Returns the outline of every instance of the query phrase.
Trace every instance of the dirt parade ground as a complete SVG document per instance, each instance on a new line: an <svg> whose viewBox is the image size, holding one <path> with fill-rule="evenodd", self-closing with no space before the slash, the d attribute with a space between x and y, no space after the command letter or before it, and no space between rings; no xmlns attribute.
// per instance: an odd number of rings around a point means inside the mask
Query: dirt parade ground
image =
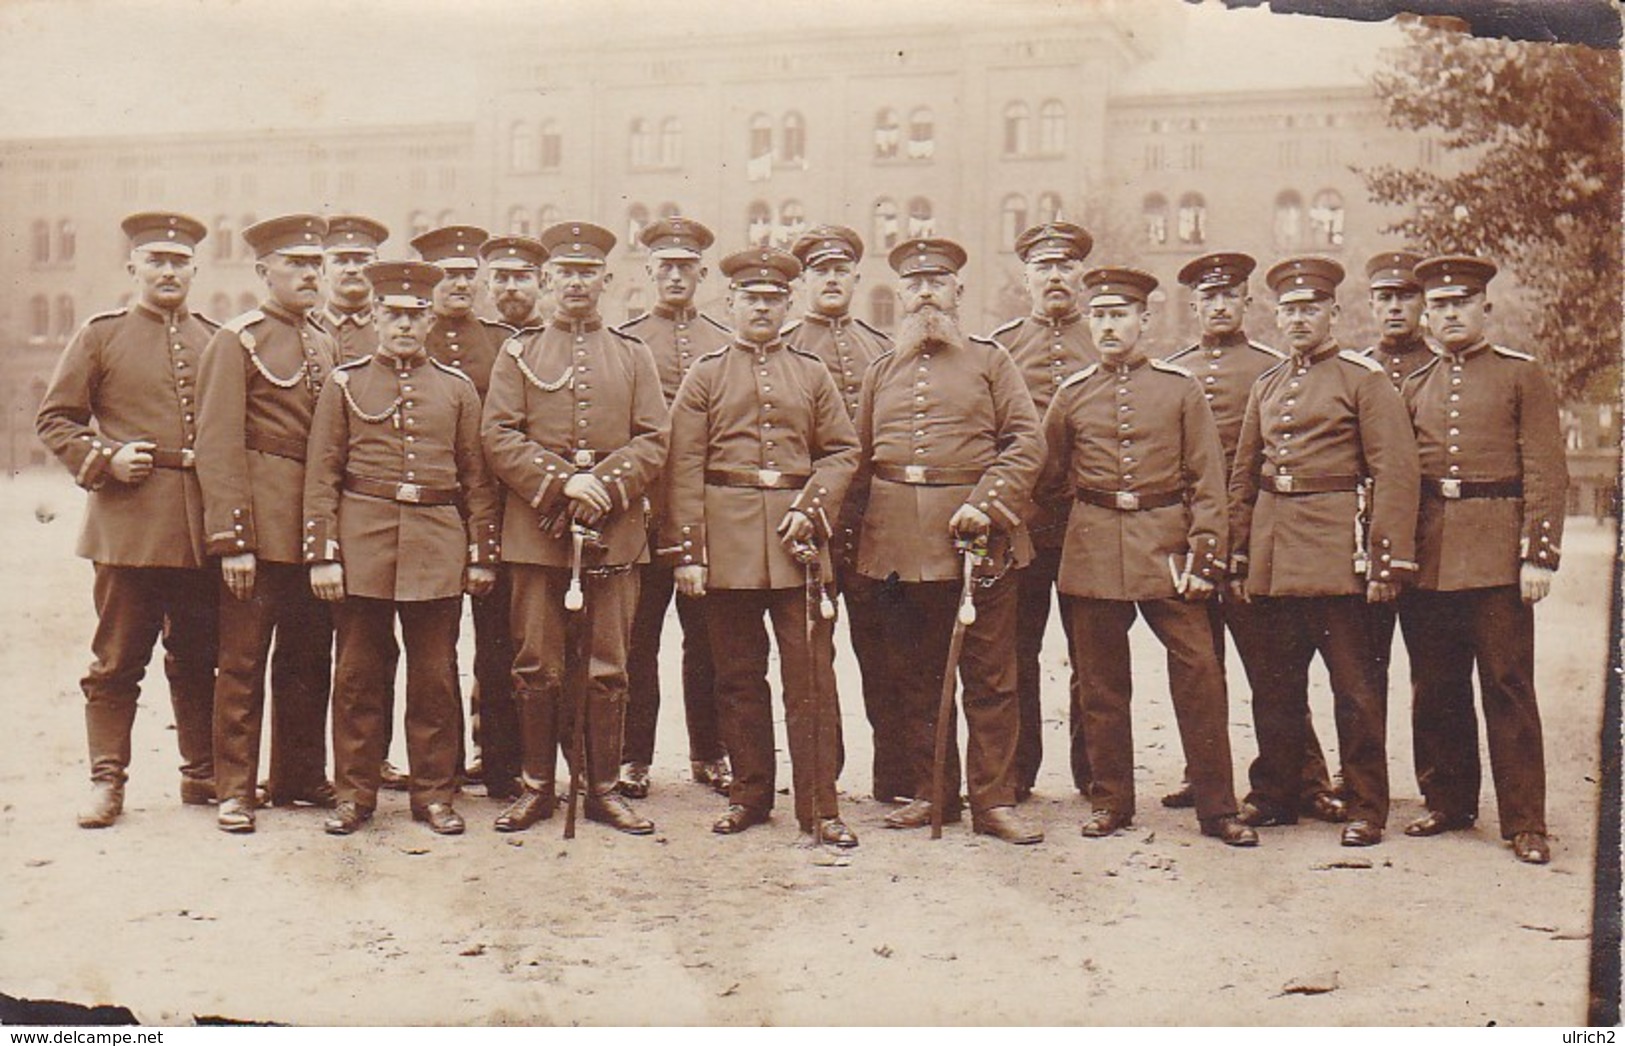
<svg viewBox="0 0 1625 1046"><path fill-rule="evenodd" d="M213 809L180 805L173 730L160 666L150 669L136 730L126 814L110 831L79 830L73 816L88 787L80 691L91 631L90 565L72 556L84 496L56 472L0 481L0 635L0 710L7 734L0 757L0 992L17 997L128 1005L143 1023L188 1024L199 1016L323 1025L514 1024L959 1024L1568 1025L1585 1021L1613 526L1571 520L1561 574L1538 617L1538 684L1544 718L1554 859L1546 868L1518 864L1499 837L1488 771L1477 829L1432 839L1407 839L1400 829L1421 810L1412 768L1407 661L1396 652L1388 734L1394 802L1387 841L1372 850L1342 849L1332 824L1265 830L1257 850L1232 850L1199 835L1191 812L1163 810L1156 798L1178 782L1182 765L1160 649L1142 624L1135 634L1138 820L1115 839L1080 838L1087 805L1071 789L1065 765L1065 667L1058 623L1045 649L1045 765L1029 809L1049 832L1044 845L1016 848L949 825L942 840L880 827L888 807L868 799L869 738L849 647L838 658L846 747L842 808L862 845L837 858L800 843L785 794L771 824L731 838L708 831L725 801L689 781L677 682L676 620L669 621L663 661L666 695L651 797L639 806L659 825L654 837L628 837L588 822L567 845L559 818L512 837L489 829L500 805L474 791L457 799L471 830L447 839L410 820L404 794L385 793L375 824L348 839L323 835L320 810L263 810L256 835L232 837L215 830ZM1244 687L1229 706L1239 792L1255 747ZM1322 740L1336 746L1324 673L1317 665L1312 696ZM790 779L781 740L779 783Z"/></svg>

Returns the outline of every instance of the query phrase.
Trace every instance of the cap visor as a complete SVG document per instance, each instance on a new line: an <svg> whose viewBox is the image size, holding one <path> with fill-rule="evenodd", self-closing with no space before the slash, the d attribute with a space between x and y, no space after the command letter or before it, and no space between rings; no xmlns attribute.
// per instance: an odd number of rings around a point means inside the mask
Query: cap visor
<svg viewBox="0 0 1625 1046"><path fill-rule="evenodd" d="M840 260L855 261L850 252L840 249L827 249L809 252L804 263L808 268L829 260Z"/></svg>
<svg viewBox="0 0 1625 1046"><path fill-rule="evenodd" d="M432 262L448 273L456 271L476 272L479 267L479 262L475 259L460 257L454 257Z"/></svg>
<svg viewBox="0 0 1625 1046"><path fill-rule="evenodd" d="M667 247L651 251L650 256L655 259L666 260L697 260L702 257L701 253L693 248L681 247Z"/></svg>
<svg viewBox="0 0 1625 1046"><path fill-rule="evenodd" d="M1106 293L1092 296L1087 303L1092 307L1097 306L1124 306L1138 302L1140 300L1116 293Z"/></svg>
<svg viewBox="0 0 1625 1046"><path fill-rule="evenodd" d="M183 244L167 241L154 241L148 243L136 245L133 249L156 253L165 253L188 257L194 256L194 250L190 247Z"/></svg>
<svg viewBox="0 0 1625 1046"><path fill-rule="evenodd" d="M787 284L765 281L752 281L734 285L736 290L760 293L772 293L789 294L789 288Z"/></svg>
<svg viewBox="0 0 1625 1046"><path fill-rule="evenodd" d="M378 305L390 309L406 311L419 311L428 309L431 305L430 301L412 296L394 295L383 295L377 299Z"/></svg>
<svg viewBox="0 0 1625 1046"><path fill-rule="evenodd" d="M1369 287L1374 290L1403 288L1420 289L1420 283L1401 277L1390 276L1376 278L1370 281Z"/></svg>
<svg viewBox="0 0 1625 1046"><path fill-rule="evenodd" d="M1311 288L1296 288L1282 293L1278 297L1278 304L1287 304L1306 301L1320 300L1329 297L1325 292Z"/></svg>
<svg viewBox="0 0 1625 1046"><path fill-rule="evenodd" d="M490 269L523 270L529 270L537 268L536 264L527 260L518 258L501 258L488 262Z"/></svg>
<svg viewBox="0 0 1625 1046"><path fill-rule="evenodd" d="M1429 289L1424 293L1427 300L1438 300L1470 297L1480 292L1481 288L1462 285L1452 285Z"/></svg>
<svg viewBox="0 0 1625 1046"><path fill-rule="evenodd" d="M1073 254L1069 249L1054 247L1046 247L1029 251L1024 260L1028 262L1039 262L1072 258Z"/></svg>
<svg viewBox="0 0 1625 1046"><path fill-rule="evenodd" d="M269 253L278 254L287 257L311 257L318 258L322 257L324 252L322 247L312 244L300 244L277 249Z"/></svg>

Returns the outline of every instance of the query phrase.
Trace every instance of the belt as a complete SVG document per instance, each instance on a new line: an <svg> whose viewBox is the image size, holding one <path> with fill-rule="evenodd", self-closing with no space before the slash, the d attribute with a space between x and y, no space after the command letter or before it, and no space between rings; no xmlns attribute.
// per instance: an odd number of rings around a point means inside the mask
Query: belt
<svg viewBox="0 0 1625 1046"><path fill-rule="evenodd" d="M1523 497L1523 484L1521 480L1490 481L1469 481L1450 478L1422 477L1422 488L1424 493L1448 500L1491 498L1513 499Z"/></svg>
<svg viewBox="0 0 1625 1046"><path fill-rule="evenodd" d="M154 467L181 470L190 470L195 469L195 450L189 447L181 449L172 449L158 448L151 451L152 463Z"/></svg>
<svg viewBox="0 0 1625 1046"><path fill-rule="evenodd" d="M1260 489L1283 495L1295 495L1338 492L1354 492L1361 484L1361 477L1348 475L1278 475L1260 476Z"/></svg>
<svg viewBox="0 0 1625 1046"><path fill-rule="evenodd" d="M252 432L245 435L245 446L249 449L303 463L306 459L306 445L304 440L273 436Z"/></svg>
<svg viewBox="0 0 1625 1046"><path fill-rule="evenodd" d="M608 456L604 453L584 448L559 453L565 458L578 470L589 470Z"/></svg>
<svg viewBox="0 0 1625 1046"><path fill-rule="evenodd" d="M350 492L366 496L382 498L413 505L434 506L454 504L460 496L459 488L441 488L427 487L414 483L382 481L359 476L347 475L344 482L345 489Z"/></svg>
<svg viewBox="0 0 1625 1046"><path fill-rule="evenodd" d="M1160 492L1109 491L1093 488L1078 487L1075 491L1076 500L1088 504L1124 512L1142 511L1181 504L1185 498L1183 489Z"/></svg>
<svg viewBox="0 0 1625 1046"><path fill-rule="evenodd" d="M811 479L811 474L795 473L785 473L775 469L726 468L722 469L705 469L704 480L706 485L713 486L789 490L799 490Z"/></svg>
<svg viewBox="0 0 1625 1046"><path fill-rule="evenodd" d="M886 481L912 485L935 486L976 486L981 480L985 470L970 468L955 468L918 465L905 465L875 464L872 471L875 476Z"/></svg>

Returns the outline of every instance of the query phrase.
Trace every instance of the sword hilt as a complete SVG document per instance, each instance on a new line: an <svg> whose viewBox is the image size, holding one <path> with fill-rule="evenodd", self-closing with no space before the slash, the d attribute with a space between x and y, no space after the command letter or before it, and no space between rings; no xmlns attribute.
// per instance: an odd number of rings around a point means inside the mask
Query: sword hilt
<svg viewBox="0 0 1625 1046"><path fill-rule="evenodd" d="M985 535L979 535L971 538L955 537L953 543L956 550L960 552L962 559L962 585L960 602L957 613L958 622L967 626L975 623L977 615L974 603L975 567L988 558L988 542Z"/></svg>
<svg viewBox="0 0 1625 1046"><path fill-rule="evenodd" d="M595 542L601 537L598 531L581 523L571 523L570 528L572 546L570 583L564 597L564 607L571 612L577 612L583 609L585 603L581 579L584 549L588 541Z"/></svg>

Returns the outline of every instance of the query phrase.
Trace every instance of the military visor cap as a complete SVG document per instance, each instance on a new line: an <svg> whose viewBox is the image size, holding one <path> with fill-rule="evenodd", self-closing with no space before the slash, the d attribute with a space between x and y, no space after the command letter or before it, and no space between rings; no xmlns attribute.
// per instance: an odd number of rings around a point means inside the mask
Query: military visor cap
<svg viewBox="0 0 1625 1046"><path fill-rule="evenodd" d="M492 237L484 241L479 250L479 255L493 269L538 269L549 256L549 250L535 239L523 236L510 235Z"/></svg>
<svg viewBox="0 0 1625 1046"><path fill-rule="evenodd" d="M1089 306L1108 306L1145 303L1158 284L1158 280L1151 274L1140 270L1122 267L1103 267L1091 270L1084 275L1085 299Z"/></svg>
<svg viewBox="0 0 1625 1046"><path fill-rule="evenodd" d="M437 265L420 261L380 261L365 266L363 273L373 289L377 302L381 307L402 310L421 310L431 307L433 288L444 278L444 271Z"/></svg>
<svg viewBox="0 0 1625 1046"><path fill-rule="evenodd" d="M806 268L834 259L846 260L855 263L861 260L865 248L857 232L844 226L825 224L810 228L800 236L791 247L791 251Z"/></svg>
<svg viewBox="0 0 1625 1046"><path fill-rule="evenodd" d="M1370 290L1405 288L1419 290L1421 285L1414 272L1416 265L1423 260L1419 254L1403 251L1393 251L1378 254L1369 259L1365 269Z"/></svg>
<svg viewBox="0 0 1625 1046"><path fill-rule="evenodd" d="M369 218L357 215L338 215L327 218L327 230L324 239L324 248L329 251L375 251L389 236L389 230L381 223Z"/></svg>
<svg viewBox="0 0 1625 1046"><path fill-rule="evenodd" d="M617 239L609 229L580 220L554 223L540 233L540 241L554 262L581 265L604 265L608 254L616 245Z"/></svg>
<svg viewBox="0 0 1625 1046"><path fill-rule="evenodd" d="M1482 258L1464 255L1442 255L1423 260L1415 266L1414 273L1423 288L1425 297L1430 300L1467 297L1483 292L1498 270L1494 263Z"/></svg>
<svg viewBox="0 0 1625 1046"><path fill-rule="evenodd" d="M1265 280L1276 295L1279 305L1305 301L1335 298L1336 288L1343 280L1345 273L1343 267L1334 260L1318 257L1300 257L1285 260L1273 266L1266 275Z"/></svg>
<svg viewBox="0 0 1625 1046"><path fill-rule="evenodd" d="M207 229L201 222L184 215L166 212L146 212L129 215L120 225L129 240L131 249L140 249L192 256L196 246L207 234Z"/></svg>
<svg viewBox="0 0 1625 1046"><path fill-rule="evenodd" d="M896 246L888 255L888 262L899 276L906 277L918 274L944 274L957 275L969 259L967 253L959 244L949 240L937 238L918 238L904 241Z"/></svg>
<svg viewBox="0 0 1625 1046"><path fill-rule="evenodd" d="M1256 268L1256 260L1246 254L1238 252L1215 252L1198 257L1181 268L1177 277L1179 283L1199 292L1215 290L1244 284Z"/></svg>
<svg viewBox="0 0 1625 1046"><path fill-rule="evenodd" d="M678 216L658 219L646 227L639 234L639 242L648 249L651 257L657 259L696 260L702 257L702 253L714 243L714 234L704 225L694 220Z"/></svg>
<svg viewBox="0 0 1625 1046"><path fill-rule="evenodd" d="M1081 227L1069 222L1055 221L1031 227L1019 235L1014 246L1015 252L1023 262L1039 262L1064 259L1075 259L1079 261L1086 259L1093 246L1092 236Z"/></svg>
<svg viewBox="0 0 1625 1046"><path fill-rule="evenodd" d="M255 252L257 259L275 253L286 256L321 257L327 224L321 216L307 214L291 214L268 219L243 229L242 237Z"/></svg>
<svg viewBox="0 0 1625 1046"><path fill-rule="evenodd" d="M481 246L490 238L488 232L480 227L455 225L431 230L412 239L409 243L418 253L423 261L436 264L445 270L478 270Z"/></svg>
<svg viewBox="0 0 1625 1046"><path fill-rule="evenodd" d="M755 247L735 252L723 258L720 264L723 273L729 280L731 289L755 292L788 293L792 282L802 271L801 263L790 253L776 248Z"/></svg>

